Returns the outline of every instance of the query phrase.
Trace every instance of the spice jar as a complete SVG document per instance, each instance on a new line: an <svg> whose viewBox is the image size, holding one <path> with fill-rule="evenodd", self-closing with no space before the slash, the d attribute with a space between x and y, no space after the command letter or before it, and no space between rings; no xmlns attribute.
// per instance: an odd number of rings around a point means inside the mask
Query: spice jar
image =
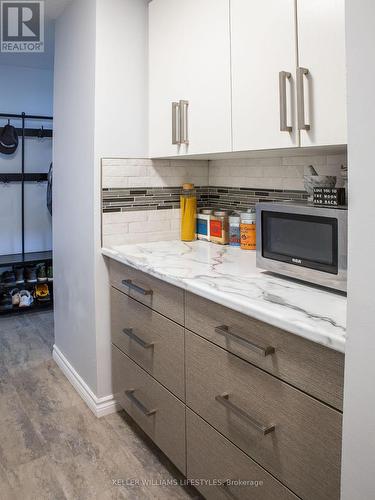
<svg viewBox="0 0 375 500"><path fill-rule="evenodd" d="M256 250L256 213L255 209L250 209L246 212L241 213L240 234L241 244L240 242L241 249L248 250Z"/></svg>
<svg viewBox="0 0 375 500"><path fill-rule="evenodd" d="M218 210L211 216L210 223L210 241L216 243L224 245L229 243L229 228L228 211L222 210Z"/></svg>
<svg viewBox="0 0 375 500"><path fill-rule="evenodd" d="M198 211L196 223L196 228L197 238L200 240L210 241L210 220L213 213L213 210L209 208L203 208Z"/></svg>
<svg viewBox="0 0 375 500"><path fill-rule="evenodd" d="M196 236L196 214L197 206L196 191L193 184L187 183L182 185L182 192L180 196L181 218L181 241L191 241L195 240Z"/></svg>
<svg viewBox="0 0 375 500"><path fill-rule="evenodd" d="M236 213L234 213L229 216L229 245L239 247L240 245L240 214Z"/></svg>

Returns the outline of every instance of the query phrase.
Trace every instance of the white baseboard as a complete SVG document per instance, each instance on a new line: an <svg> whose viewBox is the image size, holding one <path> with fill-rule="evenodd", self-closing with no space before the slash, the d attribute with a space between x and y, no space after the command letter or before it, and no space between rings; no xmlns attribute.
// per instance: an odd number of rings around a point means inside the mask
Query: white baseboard
<svg viewBox="0 0 375 500"><path fill-rule="evenodd" d="M121 410L113 395L111 395L99 398L95 395L86 383L73 367L56 345L53 346L53 358L64 374L75 389L97 418L99 418Z"/></svg>

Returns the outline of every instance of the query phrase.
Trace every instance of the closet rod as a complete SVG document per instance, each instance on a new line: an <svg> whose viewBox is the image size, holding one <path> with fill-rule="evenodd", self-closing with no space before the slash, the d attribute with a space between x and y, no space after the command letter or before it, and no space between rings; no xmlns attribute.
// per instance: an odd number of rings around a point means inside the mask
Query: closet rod
<svg viewBox="0 0 375 500"><path fill-rule="evenodd" d="M45 120L53 120L53 117L51 116L36 115L20 114L12 114L0 113L0 118L17 118L22 119L22 118L26 119Z"/></svg>

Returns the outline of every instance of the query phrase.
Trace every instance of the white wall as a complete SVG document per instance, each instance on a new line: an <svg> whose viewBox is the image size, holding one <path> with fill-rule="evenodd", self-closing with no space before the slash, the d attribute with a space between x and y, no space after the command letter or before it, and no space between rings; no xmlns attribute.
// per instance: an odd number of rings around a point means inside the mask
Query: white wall
<svg viewBox="0 0 375 500"><path fill-rule="evenodd" d="M56 30L55 79L55 122L56 136L54 154L55 167L58 172L55 177L54 228L55 273L59 288L56 292L55 320L56 328L56 345L97 396L102 397L111 394L111 373L108 272L101 251L101 157L106 156L147 156L147 0L75 0L58 20ZM66 123L74 122L69 130Z"/></svg>
<svg viewBox="0 0 375 500"><path fill-rule="evenodd" d="M30 114L53 115L53 70L5 65L1 65L4 54L0 54L0 112L19 114L23 112ZM26 226L26 251L37 251L50 249L52 245L52 221L46 206L46 183L27 183L25 188ZM12 183L5 185L0 183L0 254L16 253L21 251L21 203L20 184ZM26 172L47 172L52 158L52 139L25 138L25 156ZM0 154L0 172L15 173L21 171L21 145L13 155ZM51 122L30 121L26 121L26 126L36 128L40 126L51 127ZM12 124L17 127L21 127L21 120L11 120ZM6 120L0 118L0 128L6 124Z"/></svg>
<svg viewBox="0 0 375 500"><path fill-rule="evenodd" d="M348 294L348 338L346 350L344 409L342 490L342 500L371 500L375 498L374 468L375 460L375 392L374 388L375 372L374 354L375 350L375 295L374 291L375 275L375 235L374 231L375 211L374 199L375 171L373 161L375 101L374 83L375 73L375 2L371 0L347 0L346 10L348 73L348 159L350 168L349 191L350 204L349 219L349 271Z"/></svg>
<svg viewBox="0 0 375 500"><path fill-rule="evenodd" d="M148 111L147 99L148 0L97 0L96 46L95 143L95 174L94 181L95 205L95 224L96 318L98 377L98 396L105 396L111 393L111 356L108 271L101 252L101 157L148 157L147 119Z"/></svg>
<svg viewBox="0 0 375 500"><path fill-rule="evenodd" d="M95 206L94 179L95 88L95 61L96 5L92 0L76 0L66 10L56 23L55 75L54 94L54 128L55 132L54 149L54 235L53 240L55 288L55 343L77 371L95 393L97 388L97 370L95 324L95 260L94 215Z"/></svg>

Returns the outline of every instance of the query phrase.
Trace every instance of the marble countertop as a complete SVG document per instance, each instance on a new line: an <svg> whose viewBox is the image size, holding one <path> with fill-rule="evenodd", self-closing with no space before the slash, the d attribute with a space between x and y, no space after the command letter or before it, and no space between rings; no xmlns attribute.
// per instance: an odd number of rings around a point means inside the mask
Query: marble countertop
<svg viewBox="0 0 375 500"><path fill-rule="evenodd" d="M103 248L102 254L215 302L341 352L345 351L346 329L346 299L344 295L279 277L263 272L256 268L255 252L241 250L237 248L198 241L187 243L179 241L166 241L154 243L133 244Z"/></svg>

